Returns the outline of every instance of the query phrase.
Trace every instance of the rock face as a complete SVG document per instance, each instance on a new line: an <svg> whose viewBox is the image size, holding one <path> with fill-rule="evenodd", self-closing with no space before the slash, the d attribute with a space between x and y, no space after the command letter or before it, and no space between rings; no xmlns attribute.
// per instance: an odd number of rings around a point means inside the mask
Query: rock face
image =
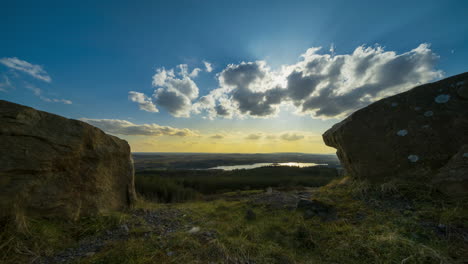
<svg viewBox="0 0 468 264"><path fill-rule="evenodd" d="M464 147L468 142L468 72L439 81L419 86L400 94L380 100L356 112L324 133L323 138L326 144L337 149L337 154L347 173L352 177L370 180L372 182L382 182L394 177L430 177L438 184L441 190L451 190L449 194L454 195L466 195L468 191L468 170ZM457 185L457 188L443 188L449 186Z"/></svg>
<svg viewBox="0 0 468 264"><path fill-rule="evenodd" d="M36 216L72 219L112 210L118 210L130 207L134 204L136 197L134 186L134 169L129 146L127 142L116 137L108 135L99 129L81 121L73 120L9 102L0 100L0 217Z"/></svg>

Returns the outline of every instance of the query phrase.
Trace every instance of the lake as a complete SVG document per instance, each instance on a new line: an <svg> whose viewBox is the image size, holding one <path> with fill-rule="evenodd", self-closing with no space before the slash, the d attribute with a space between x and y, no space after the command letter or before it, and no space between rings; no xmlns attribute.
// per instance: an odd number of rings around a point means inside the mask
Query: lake
<svg viewBox="0 0 468 264"><path fill-rule="evenodd" d="M309 163L291 162L287 162L285 163L257 163L245 165L241 165L223 166L219 166L207 169L211 169L225 170L229 171L239 169L252 169L261 167L272 166L280 166L301 167L310 167L320 165L328 165L326 164Z"/></svg>

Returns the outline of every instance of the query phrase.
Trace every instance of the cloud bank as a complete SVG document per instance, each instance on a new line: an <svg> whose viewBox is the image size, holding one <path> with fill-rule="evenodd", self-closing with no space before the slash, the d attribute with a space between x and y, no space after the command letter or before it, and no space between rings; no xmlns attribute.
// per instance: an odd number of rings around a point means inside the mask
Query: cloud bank
<svg viewBox="0 0 468 264"><path fill-rule="evenodd" d="M443 73L435 68L438 57L430 48L429 44L422 44L414 49L400 54L393 51L387 51L377 44L371 47L359 46L350 54L336 54L336 49L333 45L328 52L322 53L320 46L308 49L297 63L282 66L273 71L266 61L242 62L238 64L230 64L216 75L219 86L199 98L199 88L192 78L197 76L200 69L196 68L190 72L185 64L177 66L177 71L158 68L153 78L153 86L157 87L153 95L153 101L177 117L188 117L192 114L200 114L208 118L266 118L276 116L283 106L294 111L297 115L308 115L314 118L326 119L333 118L342 118L357 110L385 97L405 91L415 86L443 77ZM204 62L207 73L212 71L211 63ZM285 137L284 140L291 140L295 137ZM151 103L145 99L140 101Z"/></svg>
<svg viewBox="0 0 468 264"><path fill-rule="evenodd" d="M0 59L0 63L4 64L6 66L11 69L19 71L26 73L35 78L49 83L52 79L51 78L45 70L39 65L35 65L23 60L21 60L15 57L11 57L13 58L2 58Z"/></svg>
<svg viewBox="0 0 468 264"><path fill-rule="evenodd" d="M194 131L186 128L182 129L175 128L168 126L162 126L155 124L145 124L139 125L125 120L113 119L98 119L80 118L80 120L90 124L99 128L109 133L114 134L124 135L147 136L177 136L181 137L190 136L197 136L198 134Z"/></svg>
<svg viewBox="0 0 468 264"><path fill-rule="evenodd" d="M422 44L416 48L401 54L391 51L385 51L381 46L369 47L361 46L355 49L352 54L339 55L319 54L320 48L311 48L301 55L302 60L293 65L284 65L277 71L271 70L265 61L247 62L229 65L218 75L219 87L200 99L194 106L194 112L199 113L205 111L210 118L218 117L237 118L252 117L268 117L275 116L279 111L282 105L293 105L297 114L307 114L317 118L340 118L348 115L356 110L380 99L406 90L416 85L428 82L443 76L442 72L434 69L438 56L432 52L427 44Z"/></svg>

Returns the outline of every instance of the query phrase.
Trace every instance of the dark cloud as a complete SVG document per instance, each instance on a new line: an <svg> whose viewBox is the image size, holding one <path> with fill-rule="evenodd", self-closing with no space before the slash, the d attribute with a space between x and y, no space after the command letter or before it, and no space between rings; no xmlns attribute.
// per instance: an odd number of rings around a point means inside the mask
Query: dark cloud
<svg viewBox="0 0 468 264"><path fill-rule="evenodd" d="M251 140L258 140L263 136L260 134L250 134L244 139Z"/></svg>
<svg viewBox="0 0 468 264"><path fill-rule="evenodd" d="M158 89L155 93L155 98L156 104L161 106L165 108L168 112L177 117L188 117L190 113L191 107L191 102L189 98L178 92L174 90Z"/></svg>
<svg viewBox="0 0 468 264"><path fill-rule="evenodd" d="M312 48L302 55L303 60L293 65L286 65L279 71L272 71L267 67L265 62L258 62L242 63L238 65L230 65L219 74L220 88L213 93L208 95L212 101L209 106L216 109L210 112L221 116L226 116L228 112L219 110L230 109L229 116L243 116L266 117L274 115L279 111L279 105L291 103L301 112L320 118L340 118L379 99L404 91L416 85L442 77L442 72L434 69L438 56L432 52L427 44L421 44L417 48L405 53L400 54L390 51L384 51L380 46L370 47L359 46L352 54L338 55L318 54L319 48Z"/></svg>
<svg viewBox="0 0 468 264"><path fill-rule="evenodd" d="M303 139L304 137L305 136L293 133L289 134L291 133L286 133L284 134L283 134L279 137L283 140L290 141L295 141Z"/></svg>

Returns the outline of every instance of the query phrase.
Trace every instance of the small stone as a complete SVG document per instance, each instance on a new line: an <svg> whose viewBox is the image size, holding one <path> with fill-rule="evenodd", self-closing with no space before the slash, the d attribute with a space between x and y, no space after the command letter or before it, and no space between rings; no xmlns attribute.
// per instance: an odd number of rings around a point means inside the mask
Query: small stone
<svg viewBox="0 0 468 264"><path fill-rule="evenodd" d="M170 251L165 254L170 257L174 255L174 252Z"/></svg>
<svg viewBox="0 0 468 264"><path fill-rule="evenodd" d="M397 133L398 136L406 136L408 133L408 131L404 129L403 130L399 130Z"/></svg>
<svg viewBox="0 0 468 264"><path fill-rule="evenodd" d="M416 107L414 108L416 111L420 111L421 109L421 107Z"/></svg>
<svg viewBox="0 0 468 264"><path fill-rule="evenodd" d="M431 126L427 125L423 125L422 127L423 129L427 129Z"/></svg>
<svg viewBox="0 0 468 264"><path fill-rule="evenodd" d="M268 194L272 194L273 191L271 187L269 187L266 189L266 193Z"/></svg>
<svg viewBox="0 0 468 264"><path fill-rule="evenodd" d="M193 227L187 232L191 234L192 234L196 233L200 231L200 227L195 226L197 227Z"/></svg>
<svg viewBox="0 0 468 264"><path fill-rule="evenodd" d="M468 158L468 153L464 153L463 156L464 158Z"/></svg>
<svg viewBox="0 0 468 264"><path fill-rule="evenodd" d="M429 117L433 116L433 111L426 111L424 114L424 116Z"/></svg>
<svg viewBox="0 0 468 264"><path fill-rule="evenodd" d="M447 103L450 99L450 95L446 94L442 94L438 95L435 99L435 102L440 104L443 103Z"/></svg>
<svg viewBox="0 0 468 264"><path fill-rule="evenodd" d="M85 253L86 258L87 257L90 257L96 254L94 253L96 252L89 252Z"/></svg>
<svg viewBox="0 0 468 264"><path fill-rule="evenodd" d="M393 107L399 106L398 105L398 103L396 102L394 102L390 105Z"/></svg>
<svg viewBox="0 0 468 264"><path fill-rule="evenodd" d="M413 154L408 156L408 160L414 163L418 161L419 159L420 158L416 155Z"/></svg>

